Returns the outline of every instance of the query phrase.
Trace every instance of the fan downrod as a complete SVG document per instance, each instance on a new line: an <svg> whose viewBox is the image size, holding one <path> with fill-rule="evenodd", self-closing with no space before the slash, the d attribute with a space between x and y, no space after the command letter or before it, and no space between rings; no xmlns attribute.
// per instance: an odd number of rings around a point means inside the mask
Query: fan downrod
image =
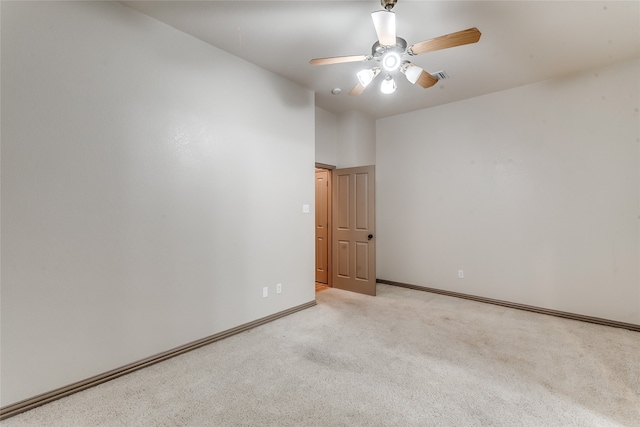
<svg viewBox="0 0 640 427"><path fill-rule="evenodd" d="M397 2L397 0L381 0L381 4L385 10L390 11L394 7Z"/></svg>

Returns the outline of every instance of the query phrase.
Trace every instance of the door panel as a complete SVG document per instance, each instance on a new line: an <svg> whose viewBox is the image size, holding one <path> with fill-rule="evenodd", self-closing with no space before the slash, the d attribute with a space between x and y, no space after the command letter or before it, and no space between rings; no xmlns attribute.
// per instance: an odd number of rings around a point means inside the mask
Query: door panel
<svg viewBox="0 0 640 427"><path fill-rule="evenodd" d="M355 181L355 189L356 187L355 196L355 228L358 230L369 230L369 220L368 216L369 212L368 205L368 192L367 190L369 185L368 181L369 173L357 173L354 175Z"/></svg>
<svg viewBox="0 0 640 427"><path fill-rule="evenodd" d="M333 170L333 207L334 225L332 229L334 238L333 262L334 266L333 283L334 287L375 296L376 288L375 257L375 238L369 239L369 235L375 236L375 171L374 166Z"/></svg>
<svg viewBox="0 0 640 427"><path fill-rule="evenodd" d="M369 257L368 253L369 243L356 242L356 262L355 264L357 268L356 272L356 279L368 281L369 277L368 275L369 271L369 267L368 262Z"/></svg>
<svg viewBox="0 0 640 427"><path fill-rule="evenodd" d="M316 237L316 275L315 282L327 284L328 282L328 260L327 253L328 243L326 239L322 237Z"/></svg>
<svg viewBox="0 0 640 427"><path fill-rule="evenodd" d="M349 223L350 219L349 211L350 205L349 201L350 191L350 175L339 175L335 185L335 191L338 193L335 205L337 216L337 227L340 229L349 229L350 227Z"/></svg>
<svg viewBox="0 0 640 427"><path fill-rule="evenodd" d="M350 278L350 269L349 271L350 263L350 241L339 240L338 242L337 259L337 267L336 269L338 277L343 278Z"/></svg>

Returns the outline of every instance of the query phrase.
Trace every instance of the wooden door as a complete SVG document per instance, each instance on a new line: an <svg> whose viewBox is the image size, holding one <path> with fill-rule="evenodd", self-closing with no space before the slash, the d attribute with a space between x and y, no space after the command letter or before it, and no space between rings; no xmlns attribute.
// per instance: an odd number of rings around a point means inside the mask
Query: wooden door
<svg viewBox="0 0 640 427"><path fill-rule="evenodd" d="M316 217L315 223L316 225L316 232L315 236L316 242L316 282L320 283L329 284L330 238L330 201L329 182L330 174L329 170L323 169L316 169L315 177L316 181L315 195Z"/></svg>
<svg viewBox="0 0 640 427"><path fill-rule="evenodd" d="M357 168L337 169L332 171L333 230L333 261L332 266L334 287L351 291L372 295L376 295L375 207L375 166L366 166Z"/></svg>

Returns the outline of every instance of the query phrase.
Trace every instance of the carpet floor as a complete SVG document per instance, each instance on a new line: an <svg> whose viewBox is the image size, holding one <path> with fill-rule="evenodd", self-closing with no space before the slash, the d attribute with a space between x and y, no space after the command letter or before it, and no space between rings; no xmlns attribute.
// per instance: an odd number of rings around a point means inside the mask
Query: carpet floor
<svg viewBox="0 0 640 427"><path fill-rule="evenodd" d="M32 410L0 422L2 427L27 426L458 426L618 426L640 427L640 333L553 317L419 291L379 284L377 298L331 289L318 293L316 306Z"/></svg>

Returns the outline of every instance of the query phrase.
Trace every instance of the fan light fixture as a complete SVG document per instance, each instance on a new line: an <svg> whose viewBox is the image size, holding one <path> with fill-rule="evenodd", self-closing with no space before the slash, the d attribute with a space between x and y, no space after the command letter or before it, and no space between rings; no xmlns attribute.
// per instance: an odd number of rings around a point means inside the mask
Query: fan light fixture
<svg viewBox="0 0 640 427"><path fill-rule="evenodd" d="M401 58L399 53L394 51L389 51L382 57L382 65L386 71L395 71L400 67L401 63Z"/></svg>
<svg viewBox="0 0 640 427"><path fill-rule="evenodd" d="M419 78L423 71L424 70L420 67L413 65L404 64L401 70L405 75L407 79L410 83L415 84Z"/></svg>
<svg viewBox="0 0 640 427"><path fill-rule="evenodd" d="M357 76L358 80L363 87L367 87L371 82L375 76L376 74L373 69L366 69L357 73Z"/></svg>
<svg viewBox="0 0 640 427"><path fill-rule="evenodd" d="M386 77L381 84L380 89L383 94L389 94L394 93L397 87L395 82L390 75L387 75Z"/></svg>

